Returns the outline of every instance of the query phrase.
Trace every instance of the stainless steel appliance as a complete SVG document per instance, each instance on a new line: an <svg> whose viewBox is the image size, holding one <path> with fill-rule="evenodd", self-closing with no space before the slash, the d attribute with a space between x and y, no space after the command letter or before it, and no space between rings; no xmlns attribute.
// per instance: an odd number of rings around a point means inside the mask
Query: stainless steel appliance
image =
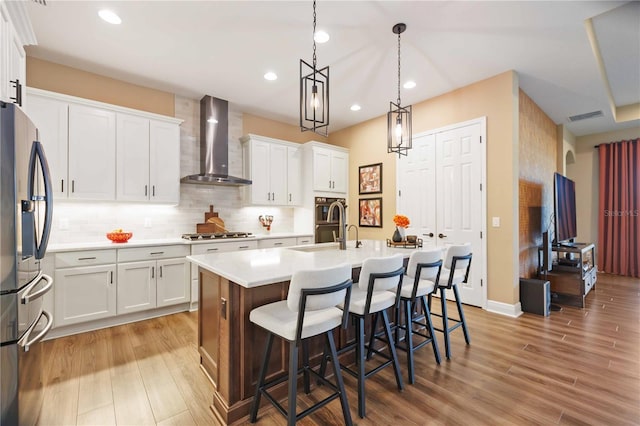
<svg viewBox="0 0 640 426"><path fill-rule="evenodd" d="M42 308L43 296L53 287L53 279L41 272L40 261L45 255L51 227L52 215L51 183L48 166L42 145L37 139L37 129L17 105L0 102L0 335L0 404L2 425L36 425L42 404L42 383L43 359L40 341L52 327L52 316Z"/></svg>
<svg viewBox="0 0 640 426"><path fill-rule="evenodd" d="M338 209L334 209L333 213L333 217L329 218L329 207L333 202L337 201L343 204L346 210L346 200L339 198L316 197L315 200L315 243L334 242L339 234L339 222L340 218Z"/></svg>

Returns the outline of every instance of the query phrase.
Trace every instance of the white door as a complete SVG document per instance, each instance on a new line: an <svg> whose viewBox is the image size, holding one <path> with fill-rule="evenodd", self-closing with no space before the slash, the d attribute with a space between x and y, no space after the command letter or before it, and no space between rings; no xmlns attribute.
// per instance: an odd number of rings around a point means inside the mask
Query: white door
<svg viewBox="0 0 640 426"><path fill-rule="evenodd" d="M117 122L117 199L125 201L145 201L149 199L150 190L149 183L149 120L138 116L118 113L116 118Z"/></svg>
<svg viewBox="0 0 640 426"><path fill-rule="evenodd" d="M251 163L251 178L252 182L251 189L251 200L252 204L271 204L271 190L269 181L270 177L269 152L270 148L270 144L266 142L252 140L250 149Z"/></svg>
<svg viewBox="0 0 640 426"><path fill-rule="evenodd" d="M157 260L158 273L157 278L157 307L167 306L182 303L190 302L190 292L189 279L187 275L188 267L186 260L183 258L175 259Z"/></svg>
<svg viewBox="0 0 640 426"><path fill-rule="evenodd" d="M269 177L271 196L271 203L278 205L288 205L287 178L287 147L283 145L271 144L270 148L268 165L269 169Z"/></svg>
<svg viewBox="0 0 640 426"><path fill-rule="evenodd" d="M134 262L118 264L117 309L118 315L150 309L156 307L156 278L157 272L156 261L142 261L138 262Z"/></svg>
<svg viewBox="0 0 640 426"><path fill-rule="evenodd" d="M67 178L68 132L68 104L64 102L46 97L42 97L35 95L30 95L28 101L28 113L37 128L39 132L39 138L45 149L46 154L52 179L53 194L54 198L66 198L69 185Z"/></svg>
<svg viewBox="0 0 640 426"><path fill-rule="evenodd" d="M116 189L116 121L114 112L91 107L69 104L69 177L71 186L68 198L75 199L114 200Z"/></svg>
<svg viewBox="0 0 640 426"><path fill-rule="evenodd" d="M436 184L437 232L438 246L446 247L452 245L471 243L473 256L470 276L467 282L458 287L463 303L481 307L484 303L484 291L482 287L482 265L484 261L482 238L483 220L485 216L482 211L482 157L481 124L474 124L438 133L435 134L437 186Z"/></svg>
<svg viewBox="0 0 640 426"><path fill-rule="evenodd" d="M94 320L109 317L116 315L116 288L115 265L105 265L63 269L56 270L55 274L54 305L55 303L54 316L56 327Z"/></svg>
<svg viewBox="0 0 640 426"><path fill-rule="evenodd" d="M436 198L435 135L429 134L416 137L412 141L413 147L409 155L398 160L398 177L402 184L399 188L397 208L397 213L409 217L410 225L407 230L406 235L414 235L423 240L423 247L428 248L437 246L436 227Z"/></svg>
<svg viewBox="0 0 640 426"><path fill-rule="evenodd" d="M180 199L180 132L179 125L172 123L168 123L154 120L150 120L150 152L149 156L150 160L150 200L157 202L173 202L178 203Z"/></svg>
<svg viewBox="0 0 640 426"><path fill-rule="evenodd" d="M327 149L317 147L313 147L313 189L316 191L331 191L332 182L331 171L331 151Z"/></svg>
<svg viewBox="0 0 640 426"><path fill-rule="evenodd" d="M483 144L485 129L483 119L416 136L413 141L414 147L407 157L398 160L398 191L397 206L398 214L403 214L409 217L411 222L407 234L414 234L423 240L423 247L440 247L444 249L449 245L471 243L473 255L469 282L459 287L462 303L483 307L486 295L483 285L485 270L485 247L482 237L486 214L482 184L484 180L484 171L485 151Z"/></svg>
<svg viewBox="0 0 640 426"><path fill-rule="evenodd" d="M287 205L295 206L302 204L302 149L293 147L287 147L287 190L288 192Z"/></svg>
<svg viewBox="0 0 640 426"><path fill-rule="evenodd" d="M331 191L334 192L347 193L348 169L348 154L341 152L331 152Z"/></svg>

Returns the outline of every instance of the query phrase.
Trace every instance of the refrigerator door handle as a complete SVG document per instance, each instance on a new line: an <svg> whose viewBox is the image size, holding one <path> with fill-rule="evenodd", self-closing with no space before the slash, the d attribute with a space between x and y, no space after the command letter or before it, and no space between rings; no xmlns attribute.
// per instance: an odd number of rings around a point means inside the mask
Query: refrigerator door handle
<svg viewBox="0 0 640 426"><path fill-rule="evenodd" d="M18 342L19 345L23 347L25 352L29 351L29 347L39 342L50 330L53 324L53 319L50 313L45 310L42 310L41 314L37 321L34 322L24 335ZM34 337L30 340L28 340L31 334L34 330L42 317L43 316L47 318L47 323L45 327Z"/></svg>
<svg viewBox="0 0 640 426"><path fill-rule="evenodd" d="M53 201L52 196L53 192L50 172L48 164L42 144L38 141L34 141L31 149L29 170L28 179L28 200L35 201L45 201L45 215L40 244L36 241L35 255L36 259L43 259L46 252L47 247L52 225L52 221ZM45 192L44 196L34 196L35 174L37 169L36 162L39 162L43 177L43 181Z"/></svg>
<svg viewBox="0 0 640 426"><path fill-rule="evenodd" d="M40 274L26 290L24 295L22 296L21 303L23 304L27 304L49 292L53 285L53 279L48 275L44 274ZM30 293L38 285L41 280L45 280L46 285L37 291Z"/></svg>

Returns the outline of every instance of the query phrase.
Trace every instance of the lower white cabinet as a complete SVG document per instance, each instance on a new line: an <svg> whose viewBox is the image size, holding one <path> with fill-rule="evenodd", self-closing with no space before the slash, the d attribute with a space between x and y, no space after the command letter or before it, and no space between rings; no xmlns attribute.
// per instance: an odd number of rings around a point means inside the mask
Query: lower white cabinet
<svg viewBox="0 0 640 426"><path fill-rule="evenodd" d="M117 314L123 314L183 303L190 302L189 269L185 258L189 253L189 247L184 245L175 245L171 246L165 246L122 249L118 251L118 293Z"/></svg>
<svg viewBox="0 0 640 426"><path fill-rule="evenodd" d="M297 238L293 237L287 238L271 238L259 240L258 244L258 248L273 248L286 247L293 246L297 244Z"/></svg>
<svg viewBox="0 0 640 426"><path fill-rule="evenodd" d="M115 316L116 312L117 281L115 260L116 256L115 250L95 250L97 251L74 252L60 253L56 255L56 262L54 294L54 321L56 327L64 326L89 321Z"/></svg>

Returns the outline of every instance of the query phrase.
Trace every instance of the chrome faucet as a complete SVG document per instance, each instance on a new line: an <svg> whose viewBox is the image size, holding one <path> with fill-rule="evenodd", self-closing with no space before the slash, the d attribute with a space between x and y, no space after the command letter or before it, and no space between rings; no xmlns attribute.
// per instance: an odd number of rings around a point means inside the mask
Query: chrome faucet
<svg viewBox="0 0 640 426"><path fill-rule="evenodd" d="M340 250L346 250L346 217L345 206L339 201L334 201L329 207L327 216L330 222L333 215L333 209L337 206L339 210L339 236L336 240L340 242Z"/></svg>
<svg viewBox="0 0 640 426"><path fill-rule="evenodd" d="M361 240L360 242L358 236L358 227L355 225L351 225L347 227L347 232L349 232L351 228L355 228L356 232L356 243L355 248L359 248L362 244Z"/></svg>

